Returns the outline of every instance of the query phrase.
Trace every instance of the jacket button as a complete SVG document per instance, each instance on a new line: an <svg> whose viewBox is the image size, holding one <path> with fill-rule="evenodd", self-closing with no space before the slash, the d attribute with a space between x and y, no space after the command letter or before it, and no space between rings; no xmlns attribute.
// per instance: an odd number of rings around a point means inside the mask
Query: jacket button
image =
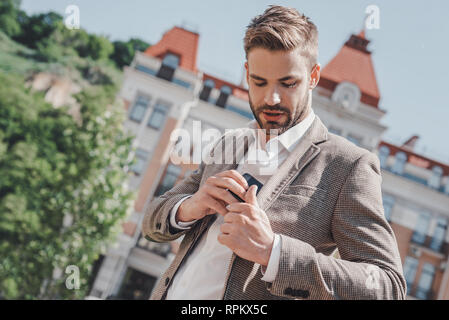
<svg viewBox="0 0 449 320"><path fill-rule="evenodd" d="M165 286L167 286L170 280L170 279L168 276L165 280Z"/></svg>
<svg viewBox="0 0 449 320"><path fill-rule="evenodd" d="M161 229L161 223L157 223L156 226L156 227L158 230Z"/></svg>

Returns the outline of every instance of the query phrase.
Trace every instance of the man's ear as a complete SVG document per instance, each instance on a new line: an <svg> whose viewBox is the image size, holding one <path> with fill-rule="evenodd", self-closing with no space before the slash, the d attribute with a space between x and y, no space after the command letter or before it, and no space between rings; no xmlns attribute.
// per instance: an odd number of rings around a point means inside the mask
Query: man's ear
<svg viewBox="0 0 449 320"><path fill-rule="evenodd" d="M246 75L247 83L249 86L249 73L248 62L246 61L244 65L246 70Z"/></svg>
<svg viewBox="0 0 449 320"><path fill-rule="evenodd" d="M318 62L317 65L316 63L312 69L311 74L310 85L310 89L314 89L317 85L320 79L320 65Z"/></svg>

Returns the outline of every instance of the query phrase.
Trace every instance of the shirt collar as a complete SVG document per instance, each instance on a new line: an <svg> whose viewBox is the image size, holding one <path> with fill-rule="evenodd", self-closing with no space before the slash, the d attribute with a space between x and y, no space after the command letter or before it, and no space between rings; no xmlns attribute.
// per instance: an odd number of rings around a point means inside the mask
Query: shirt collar
<svg viewBox="0 0 449 320"><path fill-rule="evenodd" d="M313 122L315 118L315 114L311 108L309 115L303 120L283 133L269 140L267 144L267 149L276 139L287 151L292 152L296 145ZM253 120L248 123L248 127L255 129L258 129L259 127L256 120Z"/></svg>

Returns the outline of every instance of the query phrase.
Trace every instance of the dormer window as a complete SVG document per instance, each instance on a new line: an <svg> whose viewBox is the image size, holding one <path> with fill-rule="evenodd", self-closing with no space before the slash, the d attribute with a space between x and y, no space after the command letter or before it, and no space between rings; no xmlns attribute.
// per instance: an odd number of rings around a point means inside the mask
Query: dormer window
<svg viewBox="0 0 449 320"><path fill-rule="evenodd" d="M228 86L225 85L221 87L220 92L219 98L217 100L216 105L221 107L224 108L226 107L226 103L228 98L232 93L232 89Z"/></svg>
<svg viewBox="0 0 449 320"><path fill-rule="evenodd" d="M390 149L386 146L381 146L379 150L379 156L380 164L381 168L385 168L387 167L387 163L388 157L390 153Z"/></svg>
<svg viewBox="0 0 449 320"><path fill-rule="evenodd" d="M405 165L407 161L407 155L403 152L398 152L395 157L396 159L394 164L392 170L394 173L402 175L404 172Z"/></svg>
<svg viewBox="0 0 449 320"><path fill-rule="evenodd" d="M442 168L438 166L434 166L432 169L432 175L428 181L428 185L433 188L438 189L440 186L442 176L443 172Z"/></svg>
<svg viewBox="0 0 449 320"><path fill-rule="evenodd" d="M160 68L157 74L157 77L164 79L168 81L172 81L174 74L175 71L179 64L180 60L178 56L170 53L169 53L167 54L166 54L163 60Z"/></svg>
<svg viewBox="0 0 449 320"><path fill-rule="evenodd" d="M209 102L210 98L210 93L211 95L212 90L215 86L214 80L208 79L204 82L204 85L199 98L204 101Z"/></svg>
<svg viewBox="0 0 449 320"><path fill-rule="evenodd" d="M447 179L446 182L445 188L444 192L449 195L449 176L445 178Z"/></svg>

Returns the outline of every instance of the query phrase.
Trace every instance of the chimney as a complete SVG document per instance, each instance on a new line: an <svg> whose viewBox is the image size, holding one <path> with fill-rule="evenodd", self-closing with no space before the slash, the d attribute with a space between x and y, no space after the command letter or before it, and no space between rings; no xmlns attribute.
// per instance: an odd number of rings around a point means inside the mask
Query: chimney
<svg viewBox="0 0 449 320"><path fill-rule="evenodd" d="M408 148L406 149L414 150L417 140L418 142L419 137L418 135L414 135L406 141L402 146L403 147Z"/></svg>

